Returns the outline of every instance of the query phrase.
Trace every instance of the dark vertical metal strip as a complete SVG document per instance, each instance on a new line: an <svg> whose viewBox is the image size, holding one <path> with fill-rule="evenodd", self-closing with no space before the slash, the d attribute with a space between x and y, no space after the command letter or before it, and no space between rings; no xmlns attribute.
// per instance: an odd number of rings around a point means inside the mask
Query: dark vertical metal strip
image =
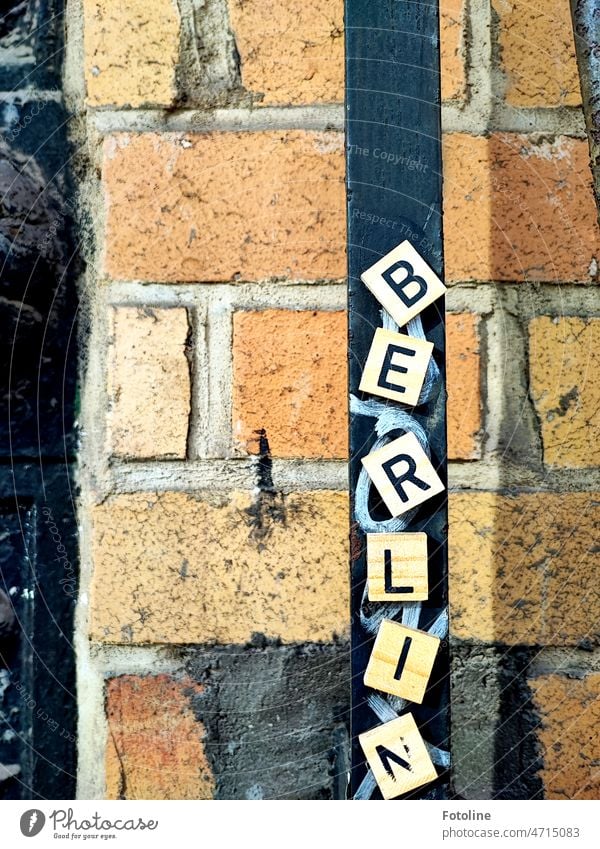
<svg viewBox="0 0 600 849"><path fill-rule="evenodd" d="M411 0L345 0L349 294L349 391L357 396L362 371L375 328L381 325L379 305L360 280L360 274L404 239L408 239L443 280L441 147L440 136L439 15L437 2L422 3ZM367 772L357 735L381 723L366 704L367 690L362 683L373 640L362 628L359 613L366 575L366 538L354 521L354 495L361 466L374 441L373 418L352 415L350 425L352 663L352 752L351 792L352 796ZM447 603L447 499L445 493L424 503L407 531L425 531L429 539L430 599L424 603L419 626L425 630ZM443 482L447 484L446 461L445 380L445 336L443 299L438 300L421 314L427 338L434 343L443 386L436 400L415 409L414 416L428 432L433 462ZM449 749L448 641L443 641L424 704L409 707L426 742ZM412 793L411 798L448 798L449 773L438 768L439 780ZM390 518L381 510L374 518Z"/></svg>

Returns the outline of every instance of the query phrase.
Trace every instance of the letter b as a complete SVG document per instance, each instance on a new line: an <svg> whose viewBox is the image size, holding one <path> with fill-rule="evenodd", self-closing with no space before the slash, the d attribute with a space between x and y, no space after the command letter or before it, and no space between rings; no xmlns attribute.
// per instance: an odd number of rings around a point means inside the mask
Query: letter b
<svg viewBox="0 0 600 849"><path fill-rule="evenodd" d="M384 280L393 290L407 308L413 307L427 292L427 283L423 278L415 274L412 264L406 260L401 260L396 262L383 272L382 276ZM402 275L398 274L401 271L406 272Z"/></svg>

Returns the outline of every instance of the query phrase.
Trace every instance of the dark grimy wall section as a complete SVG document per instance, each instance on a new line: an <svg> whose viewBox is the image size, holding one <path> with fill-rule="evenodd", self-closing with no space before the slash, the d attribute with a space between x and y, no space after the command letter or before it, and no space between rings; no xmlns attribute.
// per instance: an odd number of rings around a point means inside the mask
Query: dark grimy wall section
<svg viewBox="0 0 600 849"><path fill-rule="evenodd" d="M0 768L0 799L73 798L75 791L75 702L72 633L76 588L76 528L73 513L73 480L76 313L75 272L70 223L74 202L69 177L68 117L61 98L61 67L63 59L63 5L57 0L3 3L0 31L0 526Z"/></svg>

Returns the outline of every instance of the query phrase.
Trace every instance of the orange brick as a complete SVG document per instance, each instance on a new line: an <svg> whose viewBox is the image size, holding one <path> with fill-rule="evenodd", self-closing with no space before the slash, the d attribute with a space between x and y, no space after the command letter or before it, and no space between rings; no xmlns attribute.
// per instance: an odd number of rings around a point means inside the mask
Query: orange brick
<svg viewBox="0 0 600 849"><path fill-rule="evenodd" d="M251 454L259 451L258 432L265 429L273 457L346 458L348 441L347 392L346 313L271 310L258 312L241 312L234 315L234 345L233 428L235 437ZM447 319L448 360L447 365L449 458L454 460L475 459L480 456L481 405L480 390L479 318L473 314L448 314Z"/></svg>
<svg viewBox="0 0 600 849"><path fill-rule="evenodd" d="M563 468L582 468L600 465L600 319L562 318L539 317L530 323L529 330L530 390L541 425L545 464Z"/></svg>
<svg viewBox="0 0 600 849"><path fill-rule="evenodd" d="M126 0L116 3L111 0L84 0L84 27L85 71L88 103L93 106L127 106L138 107L144 105L171 106L176 96L176 73L179 60L180 20L177 0Z"/></svg>
<svg viewBox="0 0 600 849"><path fill-rule="evenodd" d="M441 55L441 94L444 101L458 100L463 101L466 96L465 54L464 48L466 6L465 0L440 0L440 33Z"/></svg>
<svg viewBox="0 0 600 849"><path fill-rule="evenodd" d="M328 642L348 629L348 500L345 492L313 491L281 496L264 492L253 497L248 493L190 495L180 492L127 494L111 497L94 508L92 552L94 569L90 606L92 639L109 643L227 643L245 644L257 633L286 642Z"/></svg>
<svg viewBox="0 0 600 849"><path fill-rule="evenodd" d="M234 316L233 360L234 364L233 409L234 437L254 454L258 449L257 430L265 429L273 457L345 458L347 454L348 431L346 312L326 312L270 310L262 312L241 312Z"/></svg>
<svg viewBox="0 0 600 849"><path fill-rule="evenodd" d="M203 745L205 733L202 724L196 719L190 701L190 695L202 692L202 688L190 679L175 680L165 674L151 677L124 676L111 679L107 684L107 706L108 734L106 754L107 799L165 800L174 799L212 799L215 784Z"/></svg>
<svg viewBox="0 0 600 849"><path fill-rule="evenodd" d="M474 314L448 314L446 327L447 339L448 443L448 457L452 460L461 460L475 459L480 456L481 406L479 331L479 318Z"/></svg>
<svg viewBox="0 0 600 849"><path fill-rule="evenodd" d="M561 0L546 0L539 4L533 4L527 0L492 0L494 10L498 16L499 24L498 40L500 47L501 66L507 78L506 101L515 107L552 107L581 105L581 98L569 1Z"/></svg>
<svg viewBox="0 0 600 849"><path fill-rule="evenodd" d="M117 308L112 311L111 343L109 355L109 410L107 416L109 450L115 455L139 459L150 458L185 458L190 408L190 373L185 351L188 332L188 318L186 309L157 309Z"/></svg>
<svg viewBox="0 0 600 849"><path fill-rule="evenodd" d="M339 133L284 131L280 132L234 132L191 135L167 133L119 134L105 140L103 175L106 198L106 239L105 272L113 278L169 282L205 282L283 277L310 280L345 277L345 204L343 135Z"/></svg>
<svg viewBox="0 0 600 849"><path fill-rule="evenodd" d="M463 492L450 495L449 514L449 544L451 621L454 635L462 639L483 642L497 641L510 645L575 645L584 640L600 643L600 591L598 585L595 547L600 523L600 496L591 492L526 493L510 496L486 492Z"/></svg>
<svg viewBox="0 0 600 849"><path fill-rule="evenodd" d="M598 255L599 233L591 180L588 143L584 140L562 137L552 141L522 135L503 133L487 137L462 134L447 134L444 143L444 216L446 268L448 281L489 280L508 281L589 282L597 276L595 259Z"/></svg>
<svg viewBox="0 0 600 849"><path fill-rule="evenodd" d="M529 682L541 720L538 738L542 746L543 766L541 773L546 799L598 799L600 792L600 739L598 732L600 721L600 674L592 673L580 678L557 674L543 675Z"/></svg>
<svg viewBox="0 0 600 849"><path fill-rule="evenodd" d="M343 0L311 0L304 2L289 0L279 3L276 16L269 5L259 0L229 0L230 20L241 62L242 83L261 105L342 102L344 97L344 65ZM463 100L466 92L466 80L464 62L464 36L465 0L441 0L441 33L442 97L446 100Z"/></svg>
<svg viewBox="0 0 600 849"><path fill-rule="evenodd" d="M344 94L344 65L343 0L285 0L277 4L277 9L259 0L228 0L231 23L241 62L242 84L264 105L342 102Z"/></svg>

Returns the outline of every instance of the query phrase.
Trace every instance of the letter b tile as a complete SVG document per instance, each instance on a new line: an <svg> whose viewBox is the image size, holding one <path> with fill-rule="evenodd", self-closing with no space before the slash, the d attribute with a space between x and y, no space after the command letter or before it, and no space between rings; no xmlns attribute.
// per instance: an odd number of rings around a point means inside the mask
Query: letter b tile
<svg viewBox="0 0 600 849"><path fill-rule="evenodd" d="M361 274L361 279L367 287L397 323L401 327L447 291L442 282L409 241L405 240L367 270Z"/></svg>

